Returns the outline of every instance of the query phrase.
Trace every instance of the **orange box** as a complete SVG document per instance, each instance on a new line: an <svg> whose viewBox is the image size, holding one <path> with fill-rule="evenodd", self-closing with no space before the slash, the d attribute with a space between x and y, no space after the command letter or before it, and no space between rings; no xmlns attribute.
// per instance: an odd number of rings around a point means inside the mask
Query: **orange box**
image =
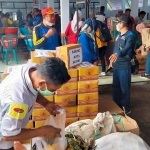
<svg viewBox="0 0 150 150"><path fill-rule="evenodd" d="M69 118L73 117L77 117L77 106L73 106L75 107L63 107L63 108L66 112L66 117Z"/></svg>
<svg viewBox="0 0 150 150"><path fill-rule="evenodd" d="M78 93L87 93L98 92L98 80L90 80L86 81L78 81Z"/></svg>
<svg viewBox="0 0 150 150"><path fill-rule="evenodd" d="M79 121L80 120L92 119L91 120L95 119L96 116L88 116L84 117L79 117Z"/></svg>
<svg viewBox="0 0 150 150"><path fill-rule="evenodd" d="M41 50L43 51L39 50L34 50L36 51L31 51L31 62L33 63L40 64L45 61L48 57L54 57L54 56L50 50Z"/></svg>
<svg viewBox="0 0 150 150"><path fill-rule="evenodd" d="M33 121L46 120L47 117L51 115L50 114L45 108L40 108L38 109L34 109L32 113L32 119Z"/></svg>
<svg viewBox="0 0 150 150"><path fill-rule="evenodd" d="M71 124L78 121L78 117L75 117L71 118L66 118L66 124L65 125L66 127Z"/></svg>
<svg viewBox="0 0 150 150"><path fill-rule="evenodd" d="M78 118L79 117L86 117L87 116L91 117L92 116L96 116L98 112L98 104L95 104L91 105L79 105L77 111Z"/></svg>
<svg viewBox="0 0 150 150"><path fill-rule="evenodd" d="M28 129L34 128L33 123L33 121L31 119L26 126L25 128Z"/></svg>
<svg viewBox="0 0 150 150"><path fill-rule="evenodd" d="M77 66L79 78L79 81L88 80L97 80L99 77L99 67L92 64L88 62L83 62L83 63L78 66Z"/></svg>
<svg viewBox="0 0 150 150"><path fill-rule="evenodd" d="M77 102L77 95L75 94L71 94L73 95L55 95L55 99L54 102L63 107L76 106Z"/></svg>
<svg viewBox="0 0 150 150"><path fill-rule="evenodd" d="M67 44L69 45L64 45L56 48L56 57L57 57L61 59L65 62L67 69L69 69L78 65L82 63L82 49L80 44Z"/></svg>
<svg viewBox="0 0 150 150"><path fill-rule="evenodd" d="M72 68L68 70L68 72L71 78L69 81L70 82L76 82L78 79L78 74L77 69Z"/></svg>
<svg viewBox="0 0 150 150"><path fill-rule="evenodd" d="M78 105L83 105L94 104L98 104L99 98L98 92L94 92L96 93L90 93L78 94Z"/></svg>
<svg viewBox="0 0 150 150"><path fill-rule="evenodd" d="M63 86L54 93L58 95L72 94L77 94L77 82L69 82L63 85L61 85Z"/></svg>
<svg viewBox="0 0 150 150"><path fill-rule="evenodd" d="M43 121L35 121L35 128L38 128L44 126L45 120Z"/></svg>

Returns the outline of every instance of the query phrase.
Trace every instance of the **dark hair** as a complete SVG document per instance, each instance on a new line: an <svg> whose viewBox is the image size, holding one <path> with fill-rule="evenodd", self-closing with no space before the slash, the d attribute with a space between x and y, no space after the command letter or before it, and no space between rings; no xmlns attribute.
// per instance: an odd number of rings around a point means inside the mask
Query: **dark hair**
<svg viewBox="0 0 150 150"><path fill-rule="evenodd" d="M61 85L69 81L70 79L70 75L69 75L66 67L64 62L61 59L53 57L52 58L48 58L40 65L39 65L38 69L38 73L42 76L49 80L54 84L59 85Z"/></svg>
<svg viewBox="0 0 150 150"><path fill-rule="evenodd" d="M10 15L7 11L7 13L5 13L5 17L8 18L10 17Z"/></svg>
<svg viewBox="0 0 150 150"><path fill-rule="evenodd" d="M102 6L101 5L100 10L104 11L105 10L105 6Z"/></svg>
<svg viewBox="0 0 150 150"><path fill-rule="evenodd" d="M26 18L32 18L32 16L30 12L29 14L27 14Z"/></svg>
<svg viewBox="0 0 150 150"><path fill-rule="evenodd" d="M144 11L142 11L138 14L141 15L145 15L147 13Z"/></svg>
<svg viewBox="0 0 150 150"><path fill-rule="evenodd" d="M125 10L125 12L130 11L132 10L128 8L128 9Z"/></svg>

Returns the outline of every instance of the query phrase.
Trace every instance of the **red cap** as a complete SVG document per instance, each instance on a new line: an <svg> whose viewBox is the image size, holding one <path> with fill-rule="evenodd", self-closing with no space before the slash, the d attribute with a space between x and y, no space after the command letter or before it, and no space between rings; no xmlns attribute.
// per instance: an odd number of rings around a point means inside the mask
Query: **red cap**
<svg viewBox="0 0 150 150"><path fill-rule="evenodd" d="M50 8L45 8L41 11L42 15L43 16L47 14L54 14L54 11L52 7L48 7Z"/></svg>

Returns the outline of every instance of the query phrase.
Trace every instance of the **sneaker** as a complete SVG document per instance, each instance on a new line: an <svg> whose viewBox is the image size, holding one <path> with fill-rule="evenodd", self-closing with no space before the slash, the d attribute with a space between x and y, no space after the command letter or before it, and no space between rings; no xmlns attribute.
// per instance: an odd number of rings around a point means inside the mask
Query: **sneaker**
<svg viewBox="0 0 150 150"><path fill-rule="evenodd" d="M105 72L101 72L99 76L106 76L106 73Z"/></svg>
<svg viewBox="0 0 150 150"><path fill-rule="evenodd" d="M141 73L141 78L143 78L150 79L150 75L146 75L144 72L142 75Z"/></svg>

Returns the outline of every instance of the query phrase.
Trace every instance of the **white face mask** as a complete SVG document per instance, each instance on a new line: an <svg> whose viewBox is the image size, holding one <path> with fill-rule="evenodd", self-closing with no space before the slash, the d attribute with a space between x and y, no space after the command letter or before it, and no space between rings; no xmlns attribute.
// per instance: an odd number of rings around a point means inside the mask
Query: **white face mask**
<svg viewBox="0 0 150 150"><path fill-rule="evenodd" d="M118 25L116 25L116 29L119 33L120 31L120 27L119 29Z"/></svg>
<svg viewBox="0 0 150 150"><path fill-rule="evenodd" d="M46 24L49 26L53 26L54 24L55 23L51 23L47 21L46 20Z"/></svg>

